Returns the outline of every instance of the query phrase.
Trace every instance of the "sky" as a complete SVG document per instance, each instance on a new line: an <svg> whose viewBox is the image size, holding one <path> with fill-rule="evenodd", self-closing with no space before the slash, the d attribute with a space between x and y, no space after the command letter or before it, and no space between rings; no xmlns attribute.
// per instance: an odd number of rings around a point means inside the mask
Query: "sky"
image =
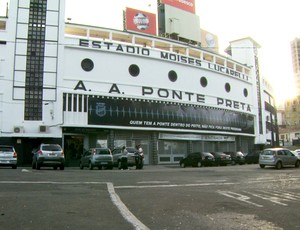
<svg viewBox="0 0 300 230"><path fill-rule="evenodd" d="M294 90L293 71L292 66L290 42L300 35L300 13L299 15L300 4L299 0L213 0L195 0L196 8L196 13L200 18L200 27L205 30L217 35L219 40L219 50L222 55L226 47L228 47L231 41L246 37L250 37L256 41L261 47L258 52L261 76L265 78L273 85L274 91L274 95L278 105L285 99L293 96ZM71 22L119 29L123 30L122 11L126 6L150 12L156 13L156 0L66 0L66 18L71 18ZM5 15L5 5L8 0L0 0L0 15Z"/></svg>

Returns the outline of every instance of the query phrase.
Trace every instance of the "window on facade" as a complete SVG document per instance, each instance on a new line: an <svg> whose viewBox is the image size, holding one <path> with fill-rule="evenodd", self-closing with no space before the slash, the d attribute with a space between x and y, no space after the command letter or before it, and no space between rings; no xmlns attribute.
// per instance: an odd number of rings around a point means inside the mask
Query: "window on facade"
<svg viewBox="0 0 300 230"><path fill-rule="evenodd" d="M230 92L231 91L231 87L229 83L227 83L226 82L225 87L226 92Z"/></svg>
<svg viewBox="0 0 300 230"><path fill-rule="evenodd" d="M168 75L169 80L173 82L177 81L177 73L175 71L171 70Z"/></svg>
<svg viewBox="0 0 300 230"><path fill-rule="evenodd" d="M30 3L29 15L28 30L27 50L26 65L26 71L25 94L25 107L24 120L42 120L43 96L43 80L44 60L45 38L45 32L46 14L47 0L31 0Z"/></svg>
<svg viewBox="0 0 300 230"><path fill-rule="evenodd" d="M130 64L129 71L130 75L134 77L137 77L139 75L140 71L139 67L137 65L133 64L131 66Z"/></svg>
<svg viewBox="0 0 300 230"><path fill-rule="evenodd" d="M202 87L206 87L208 84L208 82L206 77L201 77L200 82L200 83Z"/></svg>

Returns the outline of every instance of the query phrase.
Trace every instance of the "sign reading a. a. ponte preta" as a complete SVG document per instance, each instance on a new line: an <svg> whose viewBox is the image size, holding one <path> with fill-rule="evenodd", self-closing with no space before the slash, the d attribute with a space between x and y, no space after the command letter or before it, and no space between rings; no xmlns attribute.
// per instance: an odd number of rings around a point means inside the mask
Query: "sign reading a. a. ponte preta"
<svg viewBox="0 0 300 230"><path fill-rule="evenodd" d="M199 131L203 130L210 131L229 132L250 134L254 134L254 119L252 115L231 111L216 109L210 107L198 106L193 106L185 104L172 103L168 103L160 101L150 100L143 100L128 98L100 97L89 97L88 104L89 102L88 121L89 125L117 126L149 128L172 129L195 130Z"/></svg>

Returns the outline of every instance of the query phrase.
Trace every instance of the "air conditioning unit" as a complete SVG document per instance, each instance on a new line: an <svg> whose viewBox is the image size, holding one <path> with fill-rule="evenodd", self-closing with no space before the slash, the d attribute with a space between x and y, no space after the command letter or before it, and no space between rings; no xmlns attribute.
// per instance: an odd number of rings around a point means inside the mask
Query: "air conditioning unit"
<svg viewBox="0 0 300 230"><path fill-rule="evenodd" d="M42 125L40 125L39 128L39 132L43 133L48 131L48 126Z"/></svg>
<svg viewBox="0 0 300 230"><path fill-rule="evenodd" d="M14 130L13 128L14 132L15 133L23 133L24 131L24 127L22 126L14 126Z"/></svg>

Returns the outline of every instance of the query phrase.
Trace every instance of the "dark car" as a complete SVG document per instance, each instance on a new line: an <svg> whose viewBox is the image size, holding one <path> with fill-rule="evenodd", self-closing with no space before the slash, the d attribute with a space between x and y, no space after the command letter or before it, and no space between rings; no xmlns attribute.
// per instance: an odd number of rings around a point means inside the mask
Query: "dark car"
<svg viewBox="0 0 300 230"><path fill-rule="evenodd" d="M32 169L39 169L43 166L49 167L53 167L53 169L57 169L58 167L62 170L64 170L65 162L64 154L63 150L59 144L41 144L38 148L33 151Z"/></svg>
<svg viewBox="0 0 300 230"><path fill-rule="evenodd" d="M181 159L179 163L182 168L189 166L196 167L206 166L210 166L213 165L215 160L213 155L211 153L207 152L195 152L188 155L185 158Z"/></svg>
<svg viewBox="0 0 300 230"><path fill-rule="evenodd" d="M223 152L226 154L231 156L231 164L234 165L238 164L240 165L245 164L245 158L243 153L239 151L237 152Z"/></svg>
<svg viewBox="0 0 300 230"><path fill-rule="evenodd" d="M85 167L88 167L91 171L94 167L98 167L98 169L102 169L103 167L108 169L112 169L113 167L113 160L111 152L112 151L108 148L91 148L90 150L86 151L85 151L80 160L79 166L81 170L82 169Z"/></svg>
<svg viewBox="0 0 300 230"><path fill-rule="evenodd" d="M14 168L12 169L16 169L17 167L17 154L13 146L4 145L0 145L0 166L8 166Z"/></svg>
<svg viewBox="0 0 300 230"><path fill-rule="evenodd" d="M211 152L211 153L215 158L215 165L226 166L227 164L231 164L231 156L228 155L222 152Z"/></svg>
<svg viewBox="0 0 300 230"><path fill-rule="evenodd" d="M256 151L254 152L244 153L245 161L245 163L250 164L257 164L259 160L259 156L261 151Z"/></svg>

